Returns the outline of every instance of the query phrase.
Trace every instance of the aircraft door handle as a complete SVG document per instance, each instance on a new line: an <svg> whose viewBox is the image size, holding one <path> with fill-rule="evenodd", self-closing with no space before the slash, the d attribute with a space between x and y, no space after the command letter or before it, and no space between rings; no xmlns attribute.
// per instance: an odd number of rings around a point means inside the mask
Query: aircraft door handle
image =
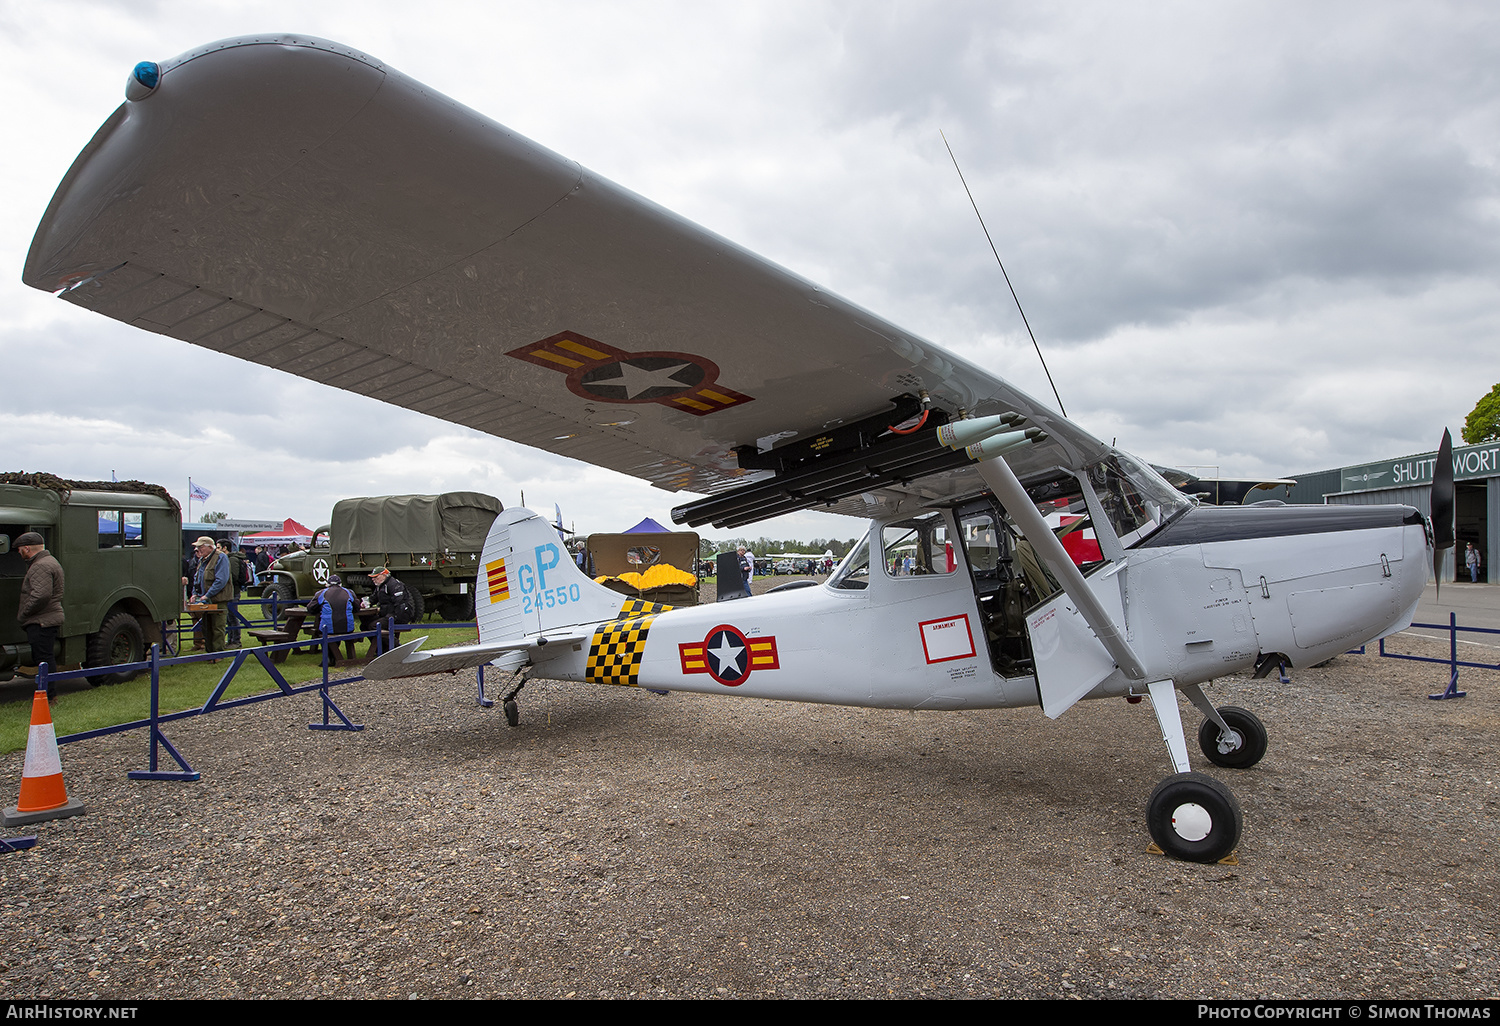
<svg viewBox="0 0 1500 1026"><path fill-rule="evenodd" d="M1387 554L1383 553L1380 556L1380 561L1383 573L1383 577L1390 578L1392 574Z"/></svg>
<svg viewBox="0 0 1500 1026"><path fill-rule="evenodd" d="M1260 587L1263 598L1269 599L1270 595L1268 585L1266 578L1262 575L1259 579L1260 583Z"/></svg>

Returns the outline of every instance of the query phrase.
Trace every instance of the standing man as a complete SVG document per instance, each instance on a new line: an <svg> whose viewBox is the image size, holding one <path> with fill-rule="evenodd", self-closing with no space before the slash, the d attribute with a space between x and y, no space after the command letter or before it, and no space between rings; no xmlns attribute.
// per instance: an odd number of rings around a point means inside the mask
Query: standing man
<svg viewBox="0 0 1500 1026"><path fill-rule="evenodd" d="M1481 560L1478 550L1472 542L1467 542L1466 549L1465 562L1471 578L1471 583L1477 583Z"/></svg>
<svg viewBox="0 0 1500 1026"><path fill-rule="evenodd" d="M242 583L248 583L245 571L247 562L244 556L238 549L232 548L227 539L220 539L216 544L217 549L228 559L229 565L230 597L236 604L240 599ZM241 631L237 605L229 608L226 615L228 641L231 647L240 648Z"/></svg>
<svg viewBox="0 0 1500 1026"><path fill-rule="evenodd" d="M31 649L32 665L18 668L19 674L35 676L41 663L46 663L51 671L55 669L55 644L59 629L64 621L62 602L64 591L64 573L57 561L45 548L44 538L36 532L27 532L17 537L16 548L28 565L20 590L17 618L22 625ZM53 688L48 686L48 699L53 698Z"/></svg>
<svg viewBox="0 0 1500 1026"><path fill-rule="evenodd" d="M228 603L232 596L228 556L216 550L213 539L201 535L194 544L194 550L199 559L190 600L195 604L215 604L219 608L214 612L203 614L201 618L204 628L206 650L210 653L224 651Z"/></svg>
<svg viewBox="0 0 1500 1026"><path fill-rule="evenodd" d="M744 592L747 597L751 595L751 581L754 575L754 557L748 554L747 546L741 545L737 549L741 573L744 583Z"/></svg>

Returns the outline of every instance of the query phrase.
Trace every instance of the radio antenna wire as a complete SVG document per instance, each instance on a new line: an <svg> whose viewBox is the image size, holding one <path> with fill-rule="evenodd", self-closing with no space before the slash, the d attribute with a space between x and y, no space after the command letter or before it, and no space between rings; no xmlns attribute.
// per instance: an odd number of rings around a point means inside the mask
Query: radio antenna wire
<svg viewBox="0 0 1500 1026"><path fill-rule="evenodd" d="M974 198L945 134L940 129L940 134L986 237L1030 337L1058 404L1059 410L1066 418L1066 411L1036 339L1013 286Z"/></svg>

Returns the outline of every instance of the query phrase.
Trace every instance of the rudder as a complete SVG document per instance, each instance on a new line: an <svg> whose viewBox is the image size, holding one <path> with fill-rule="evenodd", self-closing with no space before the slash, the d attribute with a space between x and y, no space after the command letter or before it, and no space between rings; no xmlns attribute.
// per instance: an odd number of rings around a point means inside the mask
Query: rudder
<svg viewBox="0 0 1500 1026"><path fill-rule="evenodd" d="M548 630L613 619L619 615L625 598L593 581L577 567L553 526L536 513L523 507L512 507L497 516L486 539L476 586L476 614L481 642L505 641Z"/></svg>

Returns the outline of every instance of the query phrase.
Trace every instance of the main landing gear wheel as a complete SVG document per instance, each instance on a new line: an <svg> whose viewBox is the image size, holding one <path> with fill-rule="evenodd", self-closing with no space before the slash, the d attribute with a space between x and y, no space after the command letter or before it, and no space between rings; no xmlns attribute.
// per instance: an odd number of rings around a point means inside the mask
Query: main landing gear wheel
<svg viewBox="0 0 1500 1026"><path fill-rule="evenodd" d="M1168 777L1159 783L1148 800L1147 823L1153 841L1169 856L1180 860L1204 863L1218 862L1235 850L1242 833L1242 814L1237 801L1230 790L1216 780L1203 774L1188 772Z"/></svg>
<svg viewBox="0 0 1500 1026"><path fill-rule="evenodd" d="M1216 766L1244 770L1259 762L1267 750L1268 738L1265 726L1255 714L1241 707L1225 706L1217 710L1238 737L1222 735L1219 726L1211 720L1205 720L1200 728L1198 740L1204 755Z"/></svg>

